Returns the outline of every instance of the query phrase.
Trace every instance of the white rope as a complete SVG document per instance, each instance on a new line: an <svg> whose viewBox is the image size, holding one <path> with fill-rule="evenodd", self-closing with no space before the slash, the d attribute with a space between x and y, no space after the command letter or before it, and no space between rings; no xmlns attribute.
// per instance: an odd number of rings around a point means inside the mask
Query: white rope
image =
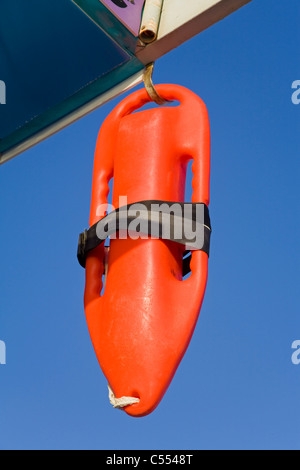
<svg viewBox="0 0 300 470"><path fill-rule="evenodd" d="M116 409L122 409L127 406L139 403L141 401L137 398L131 397L126 397L116 398L116 397L109 384L108 383L109 395L109 399L112 406Z"/></svg>

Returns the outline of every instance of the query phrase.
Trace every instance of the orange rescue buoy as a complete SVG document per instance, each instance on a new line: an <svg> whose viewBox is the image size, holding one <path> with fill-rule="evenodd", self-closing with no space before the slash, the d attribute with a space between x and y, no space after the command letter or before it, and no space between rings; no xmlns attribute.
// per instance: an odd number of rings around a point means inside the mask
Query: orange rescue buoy
<svg viewBox="0 0 300 470"><path fill-rule="evenodd" d="M150 238L138 239L119 237L110 241L105 290L102 296L105 252L104 242L87 253L85 264L86 272L85 311L90 334L99 363L116 397L136 397L139 402L123 408L129 415L138 417L151 413L160 402L170 383L193 335L204 297L208 271L208 252L200 249L193 251L190 267L192 276L183 281L182 265L185 247L171 240ZM112 205L118 210L120 197L127 196L128 205L141 201L165 201L184 202L187 165L193 159L193 190L192 203L201 203L207 207L209 203L210 159L210 133L208 113L205 104L197 95L183 87L172 85L159 85L157 89L161 97L169 101L180 101L179 106L172 106L134 112L151 101L145 89L135 92L120 103L104 122L98 138L95 156L90 223L92 227L99 222L99 208L106 204L109 192L109 181L114 177Z"/></svg>

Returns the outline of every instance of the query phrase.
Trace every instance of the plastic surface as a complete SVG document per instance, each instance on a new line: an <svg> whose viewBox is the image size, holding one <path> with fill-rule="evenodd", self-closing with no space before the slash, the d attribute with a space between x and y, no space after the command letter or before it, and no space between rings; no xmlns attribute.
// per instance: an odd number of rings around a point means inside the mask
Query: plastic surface
<svg viewBox="0 0 300 470"><path fill-rule="evenodd" d="M187 280L182 281L182 270L183 248L175 243L158 240L111 240L105 291L101 298L104 251L103 245L89 254L86 265L85 311L91 337L99 363L116 397L128 396L140 398L140 403L129 406L124 410L131 416L143 416L152 412L162 399L188 346L195 328L203 300L207 281L208 257L204 252L197 251L192 254L191 268L192 274ZM99 220L98 207L107 202L110 178L114 177L113 206L118 209L119 196L127 196L129 204L138 201L151 199L184 202L187 164L193 158L193 191L192 202L202 202L209 206L210 155L210 134L208 113L203 101L196 95L183 87L172 85L161 85L156 88L160 95L168 100L180 101L179 107L166 107L134 112L151 100L145 90L137 91L120 103L108 117L101 128L96 148L90 221L91 226Z"/></svg>

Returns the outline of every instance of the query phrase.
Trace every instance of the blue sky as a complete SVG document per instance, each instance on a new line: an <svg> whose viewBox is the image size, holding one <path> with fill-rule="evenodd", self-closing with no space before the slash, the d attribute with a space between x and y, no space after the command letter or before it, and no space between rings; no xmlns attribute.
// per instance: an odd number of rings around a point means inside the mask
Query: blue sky
<svg viewBox="0 0 300 470"><path fill-rule="evenodd" d="M120 100L115 100L4 166L0 169L1 203L1 286L0 339L7 345L7 365L0 368L0 449L300 449L299 411L300 367L292 364L292 343L300 338L299 242L300 236L299 207L299 139L300 107L292 103L292 83L300 78L299 47L299 0L254 0L251 4L156 62L154 83L178 83L191 89L204 99L210 114L212 139L211 212L213 230L208 287L200 319L190 346L168 391L158 409L147 418L135 419L110 408L106 380L99 368L88 333L83 306L84 274L76 259L78 234L88 223L93 159L98 130L107 115Z"/></svg>

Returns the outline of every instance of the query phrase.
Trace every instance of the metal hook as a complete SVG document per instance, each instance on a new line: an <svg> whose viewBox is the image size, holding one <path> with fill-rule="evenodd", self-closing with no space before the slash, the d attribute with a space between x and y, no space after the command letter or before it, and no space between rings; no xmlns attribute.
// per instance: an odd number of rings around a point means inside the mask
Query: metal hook
<svg viewBox="0 0 300 470"><path fill-rule="evenodd" d="M156 103L157 105L162 106L170 102L161 97L156 90L153 83L152 79L154 67L154 62L151 62L146 68L144 75L144 82L146 90L152 101Z"/></svg>

